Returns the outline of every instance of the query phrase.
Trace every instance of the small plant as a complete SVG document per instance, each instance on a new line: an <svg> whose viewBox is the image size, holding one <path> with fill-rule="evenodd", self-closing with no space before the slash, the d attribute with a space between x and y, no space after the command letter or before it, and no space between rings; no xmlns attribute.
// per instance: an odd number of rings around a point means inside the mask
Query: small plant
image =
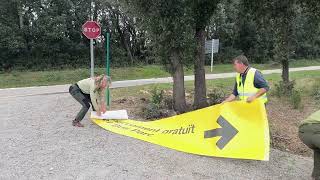
<svg viewBox="0 0 320 180"><path fill-rule="evenodd" d="M312 97L314 97L314 99L320 102L320 84L314 84L313 88L312 89L312 95L311 93Z"/></svg>
<svg viewBox="0 0 320 180"><path fill-rule="evenodd" d="M283 83L283 81L281 81L277 84L275 84L275 87L273 93L275 95L279 98L287 98L292 105L294 109L297 109L302 107L302 100L301 91L295 89L295 81L292 81L288 83Z"/></svg>
<svg viewBox="0 0 320 180"><path fill-rule="evenodd" d="M164 98L164 92L163 90L159 90L156 88L154 88L151 92L151 102L155 104L159 105L163 102Z"/></svg>
<svg viewBox="0 0 320 180"><path fill-rule="evenodd" d="M220 88L215 88L210 92L208 93L208 97L209 105L213 105L221 103L225 99L226 95L224 91Z"/></svg>
<svg viewBox="0 0 320 180"><path fill-rule="evenodd" d="M163 90L159 90L156 88L154 88L151 92L151 97L149 102L143 109L142 107L142 112L143 116L147 119L156 119L165 117L169 116L170 113L173 108L173 106L172 97L170 96L165 95L165 93Z"/></svg>
<svg viewBox="0 0 320 180"><path fill-rule="evenodd" d="M294 89L291 94L290 99L291 104L292 104L294 109L297 109L301 107L302 98L301 97L301 92L295 89Z"/></svg>
<svg viewBox="0 0 320 180"><path fill-rule="evenodd" d="M292 93L294 89L295 81L292 81L288 83L283 83L285 82L281 81L277 84L275 84L275 87L273 92L276 96L280 98L281 97L286 96L292 94Z"/></svg>
<svg viewBox="0 0 320 180"><path fill-rule="evenodd" d="M279 98L283 95L283 88L281 83L278 83L277 85L276 83L273 91L273 94Z"/></svg>
<svg viewBox="0 0 320 180"><path fill-rule="evenodd" d="M150 119L159 118L163 115L162 114L160 106L151 102L152 103L147 104L142 110L143 115L146 119Z"/></svg>
<svg viewBox="0 0 320 180"><path fill-rule="evenodd" d="M166 108L170 110L173 110L173 101L172 96L165 96L163 102Z"/></svg>

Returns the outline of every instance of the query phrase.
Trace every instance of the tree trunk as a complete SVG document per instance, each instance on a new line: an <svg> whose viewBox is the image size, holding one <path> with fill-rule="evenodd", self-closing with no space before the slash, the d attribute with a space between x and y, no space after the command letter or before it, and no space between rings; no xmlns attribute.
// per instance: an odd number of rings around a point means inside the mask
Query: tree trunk
<svg viewBox="0 0 320 180"><path fill-rule="evenodd" d="M123 34L123 44L127 52L127 55L131 63L132 66L134 63L134 59L132 55L131 49L129 44L130 40L130 36L128 32L125 30Z"/></svg>
<svg viewBox="0 0 320 180"><path fill-rule="evenodd" d="M184 77L184 73L183 66L179 58L179 54L177 50L172 50L170 54L170 59L172 67L171 68L171 72L173 79L173 99L174 109L178 114L183 113L187 111L187 108L185 96Z"/></svg>
<svg viewBox="0 0 320 180"><path fill-rule="evenodd" d="M293 28L294 26L293 21L296 15L295 12L294 5L296 1L294 0L293 0L289 2L291 3L285 3L290 1L279 1L282 13L276 19L277 24L276 22L277 27L275 32L280 32L277 34L277 46L280 50L280 51L276 53L279 53L281 57L282 71L282 79L285 86L289 93L292 89L294 85L290 82L289 75L289 58L290 52L292 48L291 43L293 39Z"/></svg>
<svg viewBox="0 0 320 180"><path fill-rule="evenodd" d="M194 109L198 109L203 108L208 106L206 95L206 89L205 68L205 29L197 29L195 35L195 37L197 45L195 56L194 68L195 78L194 84L195 88L194 103L193 105Z"/></svg>
<svg viewBox="0 0 320 180"><path fill-rule="evenodd" d="M282 63L282 79L284 83L285 84L289 84L289 63L288 59L284 59L281 63Z"/></svg>
<svg viewBox="0 0 320 180"><path fill-rule="evenodd" d="M20 32L25 41L25 49L27 54L26 58L30 58L31 54L31 46L29 38L30 33L28 25L26 26L24 26L24 23L29 21L28 20L27 18L25 21L24 17L24 13L27 13L25 12L24 11L23 6L21 1L17 1L17 6L19 21L19 26Z"/></svg>
<svg viewBox="0 0 320 180"><path fill-rule="evenodd" d="M22 8L18 7L18 11L19 21L19 26L20 30L23 30L24 27L23 26L24 20L23 22L23 17Z"/></svg>
<svg viewBox="0 0 320 180"><path fill-rule="evenodd" d="M127 55L132 66L134 62L134 61L131 51L129 44L128 45L129 38L126 38L127 35L128 37L128 33L126 29L122 30L120 26L120 22L119 18L120 18L119 16L121 15L117 14L116 15L116 24L117 22L116 26L117 30L119 33L122 46L123 46L127 53ZM126 28L125 26L124 28Z"/></svg>

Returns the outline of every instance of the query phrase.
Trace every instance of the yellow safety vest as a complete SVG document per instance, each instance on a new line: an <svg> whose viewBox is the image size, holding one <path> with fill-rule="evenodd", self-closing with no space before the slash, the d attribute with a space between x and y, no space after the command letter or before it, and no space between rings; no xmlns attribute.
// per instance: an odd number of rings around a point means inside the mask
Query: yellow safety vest
<svg viewBox="0 0 320 180"><path fill-rule="evenodd" d="M239 96L240 100L244 100L246 101L248 97L250 97L256 94L259 90L259 89L254 86L254 78L256 70L257 69L251 68L249 68L249 69L246 76L245 82L243 85L242 80L240 73L237 73L236 80L237 85L237 89ZM265 94L258 98L262 100L262 102L267 103L268 99L267 98L266 92Z"/></svg>

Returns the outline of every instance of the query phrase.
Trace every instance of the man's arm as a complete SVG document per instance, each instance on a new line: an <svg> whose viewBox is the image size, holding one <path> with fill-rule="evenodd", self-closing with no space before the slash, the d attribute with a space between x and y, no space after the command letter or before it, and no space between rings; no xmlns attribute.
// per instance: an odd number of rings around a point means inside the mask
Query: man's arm
<svg viewBox="0 0 320 180"><path fill-rule="evenodd" d="M237 87L237 83L235 82L234 88L232 94L221 103L231 102L235 100L238 95Z"/></svg>
<svg viewBox="0 0 320 180"><path fill-rule="evenodd" d="M236 98L237 97L233 94L232 94L221 103L231 102L235 100Z"/></svg>
<svg viewBox="0 0 320 180"><path fill-rule="evenodd" d="M268 91L264 88L260 88L262 89L258 89L260 90L254 95L248 98L247 97L247 102L249 102L249 103L253 101L266 93Z"/></svg>
<svg viewBox="0 0 320 180"><path fill-rule="evenodd" d="M247 99L247 102L251 102L265 94L265 93L269 91L269 89L270 89L268 84L267 81L266 81L261 73L262 72L256 71L254 79L254 86L259 89L259 90L256 94L252 96Z"/></svg>
<svg viewBox="0 0 320 180"><path fill-rule="evenodd" d="M101 101L100 99L101 111L103 113L105 113L107 109L106 108L105 94L103 91L100 95Z"/></svg>
<svg viewBox="0 0 320 180"><path fill-rule="evenodd" d="M99 98L98 100L99 97L98 97L96 92L93 91L95 90L90 90L90 94L91 102L94 107L97 114L99 117L101 114L101 105L100 107L101 103Z"/></svg>

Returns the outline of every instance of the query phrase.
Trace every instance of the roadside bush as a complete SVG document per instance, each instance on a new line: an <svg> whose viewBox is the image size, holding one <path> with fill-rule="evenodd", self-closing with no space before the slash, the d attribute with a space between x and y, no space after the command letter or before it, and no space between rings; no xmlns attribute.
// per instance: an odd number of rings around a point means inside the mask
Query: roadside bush
<svg viewBox="0 0 320 180"><path fill-rule="evenodd" d="M314 84L314 86L312 88L312 95L311 93L312 97L315 97L313 98L320 102L320 84L318 83Z"/></svg>
<svg viewBox="0 0 320 180"><path fill-rule="evenodd" d="M142 110L143 116L147 119L159 118L162 117L162 114L160 106L151 102L145 106Z"/></svg>
<svg viewBox="0 0 320 180"><path fill-rule="evenodd" d="M164 92L163 90L159 90L156 88L155 88L151 91L151 95L150 102L146 106L142 108L142 115L143 115L145 119L157 119L170 116L172 113L173 115L173 106L172 97L168 96L165 96Z"/></svg>
<svg viewBox="0 0 320 180"><path fill-rule="evenodd" d="M297 90L295 87L295 81L291 81L290 83L286 84L281 81L279 83L275 84L275 87L272 93L273 94L279 98L287 98L293 107L295 109L302 108L302 98L301 91Z"/></svg>
<svg viewBox="0 0 320 180"><path fill-rule="evenodd" d="M173 101L172 96L165 96L163 100L163 102L166 108L170 110L173 110Z"/></svg>
<svg viewBox="0 0 320 180"><path fill-rule="evenodd" d="M294 89L291 94L290 97L290 101L293 106L294 109L297 109L302 107L302 103L300 102L302 102L301 93L299 90L296 90Z"/></svg>
<svg viewBox="0 0 320 180"><path fill-rule="evenodd" d="M278 82L280 83L275 84L275 88L274 89L273 94L280 98L281 97L291 95L293 90L294 90L295 81L291 81L291 82L287 84L283 83L283 81Z"/></svg>
<svg viewBox="0 0 320 180"><path fill-rule="evenodd" d="M226 93L220 88L214 88L213 90L208 93L208 102L210 106L213 105L219 104L225 99L226 95Z"/></svg>
<svg viewBox="0 0 320 180"><path fill-rule="evenodd" d="M164 92L163 90L159 90L156 88L154 88L151 92L151 102L157 105L159 105L163 102L164 98Z"/></svg>

